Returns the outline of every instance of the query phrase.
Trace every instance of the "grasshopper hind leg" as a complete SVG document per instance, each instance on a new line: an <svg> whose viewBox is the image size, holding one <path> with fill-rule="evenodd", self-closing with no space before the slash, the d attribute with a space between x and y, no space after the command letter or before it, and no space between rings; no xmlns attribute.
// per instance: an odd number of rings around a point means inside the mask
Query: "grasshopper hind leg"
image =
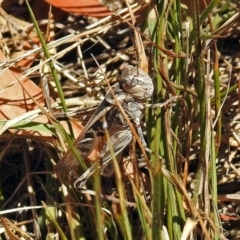
<svg viewBox="0 0 240 240"><path fill-rule="evenodd" d="M101 175L109 177L110 176L111 176L114 170L113 164L114 163L110 162L113 158L117 156L128 146L132 139L132 132L128 129L124 129L126 130L121 130L112 135L108 141L105 144L99 156L100 160L100 166ZM94 173L96 169L97 165L98 164L93 164L90 168L85 171L81 176L74 181L74 187L79 190L85 188L86 183L90 176L91 177Z"/></svg>

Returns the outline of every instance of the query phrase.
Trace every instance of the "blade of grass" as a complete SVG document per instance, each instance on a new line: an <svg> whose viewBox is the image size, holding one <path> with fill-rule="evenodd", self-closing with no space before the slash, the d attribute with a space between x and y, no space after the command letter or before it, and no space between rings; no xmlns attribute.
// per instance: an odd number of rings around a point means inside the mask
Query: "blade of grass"
<svg viewBox="0 0 240 240"><path fill-rule="evenodd" d="M134 195L135 200L137 204L137 209L141 223L143 230L144 235L146 238L146 239L150 240L152 239L151 235L152 229L151 230L152 222L152 216L151 212L143 198L144 197L140 194L135 185L132 178L130 176L129 178L129 182L130 180L133 189Z"/></svg>
<svg viewBox="0 0 240 240"><path fill-rule="evenodd" d="M200 11L199 4L198 0L192 0L192 7L193 10L192 15L193 22L194 40L195 48L197 71L197 86L199 110L200 126L200 150L199 159L196 177L196 183L193 195L193 200L195 205L198 206L198 202L199 194L202 198L203 202L203 206L206 210L208 203L206 199L209 193L206 187L208 184L208 164L207 160L209 155L209 149L206 145L209 138L209 130L208 132L209 121L207 113L207 102L208 100L206 94L206 87L207 83L205 81L205 69L203 56L203 52L201 40L200 21ZM210 239L209 232L204 231L205 238Z"/></svg>
<svg viewBox="0 0 240 240"><path fill-rule="evenodd" d="M41 42L44 53L46 58L50 60L51 56L48 50L47 45L45 41L41 31L39 27L33 12L28 2L28 0L25 0L27 7L31 17L36 30L39 38ZM51 61L53 60L49 61L49 65L54 81L56 85L59 96L60 99L62 104L63 110L65 112L67 112L67 107L62 89L58 76L56 69L55 69L53 61ZM69 131L73 137L73 131L70 123L68 122Z"/></svg>
<svg viewBox="0 0 240 240"><path fill-rule="evenodd" d="M151 110L149 108L148 115L149 113L148 129L148 133L150 133L150 148L155 153L151 161L152 165L155 170L152 174L152 180L153 184L152 189L152 197L153 195L152 206L153 221L152 232L152 239L157 240L162 239L162 235L164 220L164 210L166 198L166 182L163 177L158 170L162 164L159 159L158 155L159 153L159 149L161 149L161 155L164 156L162 145L160 147L161 135L162 137L161 127L163 124L162 120L163 112L161 109ZM148 22L148 26L150 31L152 41L162 47L164 47L163 41L165 32L165 23L164 21L165 7L162 2L156 0L156 6L160 12L157 13L155 8L153 7L150 11ZM161 97L160 94L162 90L162 78L158 72L156 76L155 93L154 102L160 102ZM155 69L158 69L158 57L164 55L157 49L153 49L153 60ZM158 34L160 30L163 35ZM161 16L158 19L157 16Z"/></svg>
<svg viewBox="0 0 240 240"><path fill-rule="evenodd" d="M98 160L96 163L96 170L94 174L94 189L96 194L95 203L96 220L96 224L97 230L98 239L101 240L105 239L104 234L104 225L102 213L100 196L101 194L101 189L100 172L99 166L100 164Z"/></svg>
<svg viewBox="0 0 240 240"><path fill-rule="evenodd" d="M132 238L132 229L131 231L132 226L130 223L130 221L126 207L124 190L123 183L119 166L118 167L118 162L114 153L113 146L112 147L110 140L109 142L110 137L108 132L106 129L105 132L110 151L113 158L112 160L113 162L115 171L117 188L118 190L120 202L120 207L121 211L119 214L118 212L119 222L120 223L122 228L122 232L124 239L128 239L131 240Z"/></svg>
<svg viewBox="0 0 240 240"><path fill-rule="evenodd" d="M192 19L193 17L193 24L194 38L195 48L197 71L197 77L198 75L197 84L198 99L199 109L199 114L201 130L200 133L200 149L199 164L197 172L196 183L196 187L194 193L193 200L195 205L197 205L198 197L200 189L202 189L203 179L204 169L206 168L205 163L205 157L206 137L205 133L206 125L206 96L204 80L204 64L203 60L201 40L200 36L201 34L200 30L199 7L198 1L194 0L192 2L193 14Z"/></svg>
<svg viewBox="0 0 240 240"><path fill-rule="evenodd" d="M59 232L60 239L65 240L67 240L68 239L62 230L62 228L61 228L53 215L52 211L49 209L50 208L46 206L44 202L42 202L42 203L44 207L46 212L46 216L49 221L54 225L57 230L58 234Z"/></svg>

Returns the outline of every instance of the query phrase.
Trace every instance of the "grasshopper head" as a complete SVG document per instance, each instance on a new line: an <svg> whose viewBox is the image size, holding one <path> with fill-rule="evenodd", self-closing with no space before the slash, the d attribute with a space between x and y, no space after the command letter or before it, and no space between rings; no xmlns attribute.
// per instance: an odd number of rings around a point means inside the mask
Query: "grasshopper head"
<svg viewBox="0 0 240 240"><path fill-rule="evenodd" d="M120 77L120 81L119 83L122 88L129 94L134 98L140 100L146 100L150 99L153 93L154 88L152 80L148 74L143 71L139 69L129 65L123 71Z"/></svg>

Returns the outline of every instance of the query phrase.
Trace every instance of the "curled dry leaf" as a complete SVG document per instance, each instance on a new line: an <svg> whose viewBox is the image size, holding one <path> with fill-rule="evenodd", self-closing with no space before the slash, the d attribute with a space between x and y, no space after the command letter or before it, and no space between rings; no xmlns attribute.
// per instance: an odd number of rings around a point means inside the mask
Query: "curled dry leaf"
<svg viewBox="0 0 240 240"><path fill-rule="evenodd" d="M44 106L44 98L42 93L42 89L40 88L27 77L24 78L22 73L19 68L11 66L10 68L6 67L0 74L0 120L7 120L14 119L20 116L25 113L33 110L38 108L35 102L29 97L25 91L26 88L29 93L39 105ZM53 141L52 136L46 133L34 132L30 132L25 130L21 130L18 134L23 135L27 135L36 136L40 137L46 141L51 143ZM73 130L77 137L82 128L81 124L73 123ZM33 120L33 121L44 123L48 122L47 118L43 115ZM5 62L7 67L7 59L0 50L0 61ZM68 128L64 122L63 125L67 130ZM53 99L49 101L53 103ZM19 82L19 81L21 81L22 87Z"/></svg>
<svg viewBox="0 0 240 240"><path fill-rule="evenodd" d="M108 8L104 6L97 0L87 0L89 1L83 0L74 0L76 1L68 0L44 0L48 3L52 5L65 11L81 15L85 15L100 18L105 17L112 14L112 13Z"/></svg>

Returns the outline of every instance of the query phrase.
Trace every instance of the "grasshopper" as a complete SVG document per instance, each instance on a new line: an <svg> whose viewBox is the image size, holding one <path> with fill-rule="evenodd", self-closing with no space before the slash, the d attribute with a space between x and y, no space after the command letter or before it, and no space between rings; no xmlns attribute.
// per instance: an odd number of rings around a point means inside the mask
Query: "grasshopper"
<svg viewBox="0 0 240 240"><path fill-rule="evenodd" d="M132 140L133 136L131 131L126 121L117 105L116 98L121 105L130 120L134 125L144 147L147 147L140 124L141 119L143 116L143 110L145 109L144 102L151 98L154 89L152 80L148 74L139 69L129 65L123 71L119 79L119 81L112 86L112 91L108 90L104 99L100 104L89 120L80 134L75 141L74 144L77 149L85 160L92 152L96 146L96 139L103 137L106 129L110 132L110 138L105 143L99 155L100 167L101 175L108 176L112 174L112 172L109 167L112 156L109 147L109 143L111 143L115 156L122 152L129 144ZM55 172L72 173L79 165L77 160L71 151L67 151L63 157L55 167ZM94 172L96 168L95 162L91 167L86 170L81 176L77 178L74 175L74 186L78 191L84 188L87 180ZM114 92L115 98L112 94Z"/></svg>

